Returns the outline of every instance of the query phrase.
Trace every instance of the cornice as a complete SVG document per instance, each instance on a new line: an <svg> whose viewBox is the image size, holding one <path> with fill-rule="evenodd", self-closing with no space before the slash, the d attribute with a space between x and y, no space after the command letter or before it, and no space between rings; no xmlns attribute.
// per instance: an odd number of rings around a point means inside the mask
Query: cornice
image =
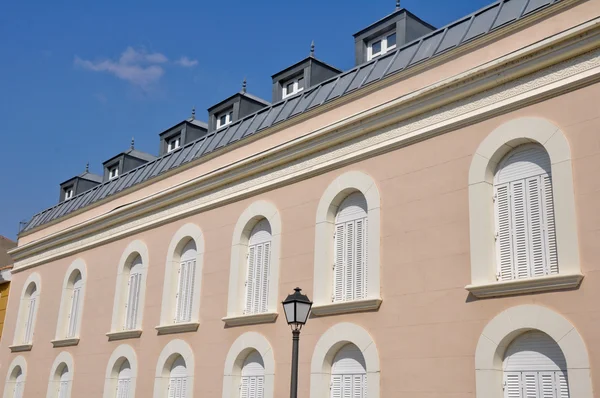
<svg viewBox="0 0 600 398"><path fill-rule="evenodd" d="M217 206L323 172L336 167L397 148L506 111L535 102L590 83L600 77L600 42L598 34L598 18L499 59L353 116L228 166L88 221L10 251L16 261L14 272L89 248Z"/></svg>
<svg viewBox="0 0 600 398"><path fill-rule="evenodd" d="M513 295L536 293L540 292L573 289L577 288L580 284L584 276L581 274L558 274L541 277L490 283L469 285L464 288L478 298L486 298Z"/></svg>

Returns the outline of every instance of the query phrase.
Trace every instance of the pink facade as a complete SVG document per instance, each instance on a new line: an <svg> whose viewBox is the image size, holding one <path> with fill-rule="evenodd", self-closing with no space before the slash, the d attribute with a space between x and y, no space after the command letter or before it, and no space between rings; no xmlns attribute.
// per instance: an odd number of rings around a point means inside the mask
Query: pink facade
<svg viewBox="0 0 600 398"><path fill-rule="evenodd" d="M157 366L163 350L172 340L182 340L191 347L194 373L188 383L190 397L221 397L226 395L228 355L237 338L248 332L257 332L269 343L274 361L274 398L289 394L291 335L280 304L276 321L228 326L222 319L231 314L232 243L241 214L255 203L263 200L275 208L281 227L279 257L271 266L278 266L277 304L298 285L312 299L315 295L318 261L316 229L320 202L333 181L349 172L360 172L372 180L379 196L379 264L379 289L380 307L361 311L350 309L338 314L313 315L301 333L299 397L329 396L315 386L320 377L315 367L322 339L330 328L353 324L366 331L373 343L362 348L368 368L374 350L378 369L369 369L368 397L455 398L502 397L502 385L481 386L484 330L500 314L523 305L542 307L565 319L583 342L586 356L561 344L568 361L583 361L571 379L571 398L592 396L600 387L600 270L598 249L600 144L598 108L600 97L599 31L600 0L571 1L516 27L508 26L489 41L450 52L441 60L434 59L394 82L314 114L182 169L20 236L0 353L0 369L5 376L18 355L26 361L25 397L46 397L54 361L62 351L72 354L72 397L106 397L106 376L112 353L124 343L134 350L137 363L135 397L157 397ZM474 210L470 181L480 144L509 122L531 117L547 120L567 139L572 176L575 222L575 251L582 280L573 287L503 293L497 297L478 297L464 288L475 283L473 275L473 220L483 216ZM202 233L203 247L196 241L199 271L197 330L157 333L164 307L165 277L173 236L185 225L195 224ZM232 189L231 197L223 196L184 211L174 206L213 194L200 188L180 202L151 196L208 178L212 170L250 159L256 153L272 149L272 159L286 144L303 159L316 160L278 175L275 168L260 170L264 178L249 188ZM138 240L148 247L140 336L109 342L120 262L129 244ZM67 270L77 260L86 265L78 344L53 347ZM23 290L34 273L39 275L39 302L31 348L13 352ZM328 142L317 155L294 146L299 138L322 130ZM174 209L163 218L150 220L133 213L138 199L147 199L153 206L150 213ZM228 189L259 173L249 169L215 191ZM110 220L108 212L126 203L122 218ZM507 78L484 81L480 76L495 76L494 67L505 71ZM553 334L524 314L531 326L514 330L536 329ZM339 132L348 131L349 139L335 144ZM120 224L139 219L141 223L118 230ZM511 132L504 142L520 138L519 132ZM438 117L433 122L420 124L419 118ZM446 115L444 107L455 104L456 111ZM489 103L471 107L482 99L490 98ZM367 127L356 131L357 122ZM388 140L375 140L388 133ZM454 89L446 79L457 82ZM341 151L354 142L356 147ZM439 84L438 93L430 87Z"/></svg>

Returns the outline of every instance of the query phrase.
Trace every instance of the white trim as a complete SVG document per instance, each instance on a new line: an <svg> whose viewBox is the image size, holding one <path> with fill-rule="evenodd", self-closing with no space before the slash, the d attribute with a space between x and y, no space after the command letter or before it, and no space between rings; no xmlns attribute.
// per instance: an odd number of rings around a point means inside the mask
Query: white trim
<svg viewBox="0 0 600 398"><path fill-rule="evenodd" d="M229 350L225 361L222 398L229 398L236 397L239 392L242 368L245 360L252 351L258 352L262 358L264 366L264 398L273 398L274 394L275 370L275 363L273 350L267 339L261 334L254 332L246 332L238 337L234 342Z"/></svg>
<svg viewBox="0 0 600 398"><path fill-rule="evenodd" d="M107 338L108 336L108 341L124 340L125 339L137 338L141 337L143 331L140 329L133 329L131 330L126 330L111 332L106 333Z"/></svg>
<svg viewBox="0 0 600 398"><path fill-rule="evenodd" d="M152 227L202 211L253 193L275 188L351 161L371 156L451 131L455 127L475 123L502 112L543 99L556 92L568 92L580 87L600 74L600 52L598 46L597 28L599 17L501 57L395 99L318 128L285 143L239 160L232 164L198 176L145 198L101 214L94 218L32 240L28 237L111 201L192 168L217 156L220 151L162 174L155 179L135 186L66 216L35 228L21 235L27 242L9 252L15 260L15 273L60 257L122 238ZM564 0L552 7L511 25L511 30L501 29L447 53L359 90L344 97L345 102L395 83L420 71L508 32L570 5L578 0ZM257 139L331 110L339 101L332 102L269 128L253 136L250 140L232 144L228 151L232 151ZM251 171L274 161L289 165L266 173L255 174ZM214 181L229 182L223 190L207 192ZM415 114L413 104L424 99L419 108L423 113ZM145 216L138 213L143 207Z"/></svg>
<svg viewBox="0 0 600 398"><path fill-rule="evenodd" d="M177 274L180 264L181 251L190 239L194 241L196 246L196 272L195 276L191 318L190 324L195 324L199 323L199 313L202 281L203 265L203 261L205 246L202 230L196 224L188 223L179 228L172 238L168 249L165 270L163 286L163 294L161 307L160 324L155 329L169 330L170 325L175 325L174 321L176 302L177 280L178 282ZM180 324L180 327L187 324ZM187 332L192 329L186 329Z"/></svg>
<svg viewBox="0 0 600 398"><path fill-rule="evenodd" d="M155 327L159 335L178 333L187 332L196 332L199 326L199 322L182 322L180 323L175 323L164 325L160 325Z"/></svg>
<svg viewBox="0 0 600 398"><path fill-rule="evenodd" d="M54 348L61 347L73 346L77 346L79 343L80 339L78 337L74 337L72 338L63 338L51 340L51 342Z"/></svg>
<svg viewBox="0 0 600 398"><path fill-rule="evenodd" d="M471 284L466 288L474 294L489 292L489 285L494 284L496 280L496 251L493 231L495 227L493 208L493 178L500 160L515 147L527 143L536 143L542 145L549 155L551 164L558 257L559 276L568 276L569 284L565 280L550 277L525 279L518 283L512 281L504 284L499 284L496 293L502 295L513 293L525 292L576 287L582 277L580 266L578 237L576 221L571 155L568 142L563 132L555 125L546 119L534 117L525 117L512 120L499 126L484 139L474 154L469 171L469 208L470 222ZM543 281L547 281L548 285L544 287Z"/></svg>
<svg viewBox="0 0 600 398"><path fill-rule="evenodd" d="M358 312L378 310L382 302L382 298L376 298L374 299L369 299L340 302L336 302L327 304L313 305L310 312L315 316L323 316L340 314Z"/></svg>
<svg viewBox="0 0 600 398"><path fill-rule="evenodd" d="M518 294L532 293L555 290L573 289L579 286L583 278L583 274L567 274L559 273L559 274L533 278L517 280L505 281L488 283L484 284L468 285L464 288L479 298L497 297Z"/></svg>
<svg viewBox="0 0 600 398"><path fill-rule="evenodd" d="M232 123L233 115L233 111L234 110L230 109L228 110L220 113L216 115L215 114L216 120L216 128L218 129L228 125ZM221 124L221 119L224 115L225 117L225 122Z"/></svg>
<svg viewBox="0 0 600 398"><path fill-rule="evenodd" d="M338 207L347 196L354 192L362 192L367 202L368 236L367 295L366 300L372 304L381 299L380 282L380 222L381 198L375 181L368 175L359 171L350 171L338 176L326 189L319 202L316 217L315 239L313 301L318 313L319 308L328 307L332 304L333 282L333 273L332 269L334 240L333 241L335 219ZM354 308L349 304L345 306L333 306L329 308L345 308L344 313L354 309L359 310L360 304Z"/></svg>
<svg viewBox="0 0 600 398"><path fill-rule="evenodd" d="M116 283L112 314L111 327L110 331L107 335L117 336L120 332L128 332L124 330L125 304L128 294L128 284L131 262L139 255L142 261L141 276L142 274L138 300L138 309L135 330L141 331L143 319L146 290L146 283L150 258L148 249L144 242L140 240L136 240L128 244L123 252L117 266L117 272Z"/></svg>
<svg viewBox="0 0 600 398"><path fill-rule="evenodd" d="M27 351L31 350L33 344L33 340L35 336L35 328L39 309L41 302L41 277L36 271L27 277L23 286L20 298L17 320L13 337L13 343L10 347L12 352L23 351ZM33 324L31 327L32 333L32 337L30 341L22 341L26 319L28 315L29 304L30 300L27 291L32 283L35 285L37 296L33 319Z"/></svg>
<svg viewBox="0 0 600 398"><path fill-rule="evenodd" d="M475 354L476 384L476 398L503 398L502 384L503 378L502 365L505 351L514 338L526 331L537 330L545 333L556 341L566 358L570 397L577 398L593 398L593 393L588 354L584 341L574 326L562 316L548 308L536 305L522 305L507 309L492 319L484 329L479 339Z"/></svg>
<svg viewBox="0 0 600 398"><path fill-rule="evenodd" d="M397 47L397 37L396 30L392 30L385 33L379 36L368 41L367 46L367 62L375 58L383 55L393 50ZM373 55L372 45L377 41L381 41L381 50ZM388 47L388 38L392 35L396 35L396 43Z"/></svg>
<svg viewBox="0 0 600 398"><path fill-rule="evenodd" d="M375 342L366 330L356 324L343 322L334 325L325 332L318 341L315 347L311 362L310 398L320 398L325 396L329 396L329 388L331 380L331 371L334 358L338 351L346 344L351 343L360 349L365 360L367 375L367 389L369 398L380 398L380 364L378 352Z"/></svg>
<svg viewBox="0 0 600 398"><path fill-rule="evenodd" d="M73 187L68 187L70 188L66 188L65 191L64 200L67 200L72 198L73 196L74 190L73 192Z"/></svg>
<svg viewBox="0 0 600 398"><path fill-rule="evenodd" d="M240 316L223 317L221 321L224 321L227 326L237 326L257 324L264 323L271 323L275 322L276 318L278 317L278 313L274 312L267 312L265 313L250 314L238 315Z"/></svg>
<svg viewBox="0 0 600 398"><path fill-rule="evenodd" d="M181 147L181 134L179 134L175 136L167 140L167 153L169 153ZM175 145L170 145L173 143Z"/></svg>
<svg viewBox="0 0 600 398"><path fill-rule="evenodd" d="M117 164L116 166L110 167L108 170L108 176L109 180L116 178L119 176L119 167Z"/></svg>
<svg viewBox="0 0 600 398"><path fill-rule="evenodd" d="M128 360L131 371L129 397L135 397L135 393L138 370L137 357L134 349L130 346L126 344L121 344L113 352L107 364L103 394L103 398L113 398L115 397L114 393L117 387L116 381L117 382L120 366L123 364L124 360Z"/></svg>
<svg viewBox="0 0 600 398"><path fill-rule="evenodd" d="M271 230L271 251L269 285L268 309L267 313L276 314L279 306L278 295L281 248L281 240L282 228L280 214L275 205L268 201L260 200L249 205L240 216L234 228L231 250L230 268L227 311L227 316L222 319L228 326L243 318L256 323L261 320L269 323L273 318L269 316L252 318L244 314L245 285L247 265L246 259L248 243L252 229L260 220L265 219L269 222ZM233 319L233 323L227 323Z"/></svg>
<svg viewBox="0 0 600 398"><path fill-rule="evenodd" d="M74 370L73 359L70 353L63 351L57 355L52 365L49 378L46 398L58 398L56 395L58 385L60 382L60 375L57 375L57 372L60 365L63 364L67 366L69 379L67 379L69 387L67 395L67 398L71 398L72 386L73 388Z"/></svg>
<svg viewBox="0 0 600 398"><path fill-rule="evenodd" d="M61 298L58 318L54 342L58 342L57 347L68 345L76 345L79 341L78 337L81 329L81 325L84 312L85 298L85 294L87 283L87 270L85 262L81 259L77 259L71 263L67 270L63 281ZM76 329L75 336L67 339L67 330L69 323L68 317L71 305L71 297L72 285L71 280L75 271L79 271L81 276L82 286L80 292ZM63 341L67 344L62 344Z"/></svg>
<svg viewBox="0 0 600 398"><path fill-rule="evenodd" d="M19 367L23 376L23 388L27 387L26 386L27 376L27 362L23 356L19 355L13 359L8 367L8 370L6 376L3 397L8 398L12 398L14 389L15 382L13 380L13 374L18 366ZM25 390L23 390L23 397L28 396L24 394Z"/></svg>
<svg viewBox="0 0 600 398"><path fill-rule="evenodd" d="M305 86L304 80L305 80L303 72L302 74L295 77L284 82L283 81L282 90L282 99L284 99L288 97L298 93L304 90L304 84ZM287 87L291 84L293 84L293 90L290 92L287 91ZM302 82L303 86L299 88L300 84L300 80L304 81Z"/></svg>
<svg viewBox="0 0 600 398"><path fill-rule="evenodd" d="M178 339L169 342L162 351L158 359L155 374L154 389L153 398L164 398L167 391L170 377L170 367L177 357L181 356L185 361L187 373L187 383L186 398L192 398L193 394L195 367L195 363L193 351L185 341Z"/></svg>

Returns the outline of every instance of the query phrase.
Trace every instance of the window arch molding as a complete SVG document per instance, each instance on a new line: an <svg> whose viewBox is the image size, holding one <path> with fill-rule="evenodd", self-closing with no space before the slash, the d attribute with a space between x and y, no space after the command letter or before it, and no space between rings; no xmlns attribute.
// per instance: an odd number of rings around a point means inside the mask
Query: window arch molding
<svg viewBox="0 0 600 398"><path fill-rule="evenodd" d="M133 348L126 344L122 344L114 350L108 362L105 376L105 380L103 398L113 398L118 377L119 369L125 360L128 360L131 370L131 386L129 392L129 396L134 397L135 395L136 383L138 371L137 358L136 354Z"/></svg>
<svg viewBox="0 0 600 398"><path fill-rule="evenodd" d="M573 288L578 286L583 276L580 269L571 155L569 144L565 135L558 127L546 119L533 117L525 117L509 121L496 128L481 142L474 155L470 166L468 179L470 228L471 282L466 288L477 297L487 297L564 288ZM494 175L499 164L506 155L518 146L531 143L541 145L549 155L551 166L559 274L542 277L502 282L496 282L496 262L494 232L495 228L494 211L492 203L494 184Z"/></svg>
<svg viewBox="0 0 600 398"><path fill-rule="evenodd" d="M243 364L247 356L253 351L258 352L261 356L263 361L265 374L264 389L264 398L272 398L274 394L275 368L275 363L273 351L271 346L267 339L262 335L256 332L246 332L238 337L231 346L226 357L224 372L222 397L227 398L234 397L239 389Z"/></svg>
<svg viewBox="0 0 600 398"><path fill-rule="evenodd" d="M348 312L378 309L381 303L380 278L380 222L381 202L380 193L374 180L368 175L359 171L351 171L338 176L325 190L319 202L316 216L315 241L313 301L312 313L317 316ZM366 299L353 301L332 303L333 275L331 264L333 260L333 239L335 222L337 211L344 199L354 192L360 192L365 198L367 203L368 237L368 255Z"/></svg>
<svg viewBox="0 0 600 398"><path fill-rule="evenodd" d="M19 368L23 376L23 389L26 385L27 375L27 365L26 361L24 357L19 355L13 359L8 368L8 371L6 376L3 397L12 397L12 391L14 391L15 386L14 375L15 371Z"/></svg>
<svg viewBox="0 0 600 398"><path fill-rule="evenodd" d="M184 359L187 372L187 388L186 390L187 398L193 397L194 365L194 356L191 348L184 340L176 339L169 342L163 349L158 359L155 375L154 391L153 398L163 398L165 390L167 392L169 381L171 364L180 356Z"/></svg>
<svg viewBox="0 0 600 398"><path fill-rule="evenodd" d="M63 381L69 381L68 386L67 397L71 397L72 389L73 385L74 371L73 359L70 353L64 351L59 353L52 365L50 374L49 379L47 393L47 398L58 398L55 393L59 384L61 380L60 375L57 374L61 365L65 365L68 370L68 377Z"/></svg>
<svg viewBox="0 0 600 398"><path fill-rule="evenodd" d="M13 338L13 345L9 346L12 352L27 351L31 349L33 341L32 341L35 330L35 325L40 304L41 290L41 276L36 272L29 275L23 286L20 298L19 307L17 315L17 321ZM31 341L24 341L24 337L30 301L30 297L29 293L32 283L35 287L37 298L37 302L34 309L32 326L31 327L31 333L32 337Z"/></svg>
<svg viewBox="0 0 600 398"><path fill-rule="evenodd" d="M223 320L228 325L233 326L263 322L271 322L276 320L278 305L279 266L280 260L282 225L279 211L273 203L263 200L259 200L247 207L240 216L234 228L232 240L230 264L230 272L228 292L227 316ZM245 283L247 266L246 256L250 237L253 228L263 219L267 219L271 229L271 251L269 283L269 292L266 313L243 315Z"/></svg>
<svg viewBox="0 0 600 398"><path fill-rule="evenodd" d="M84 310L86 288L88 281L86 263L81 259L75 259L68 268L63 281L61 298L56 331L55 338L52 342L54 347L59 347L73 345L77 345L79 341L79 337ZM77 312L75 331L75 336L71 338L66 337L69 324L69 315L71 308L71 297L70 293L73 285L73 277L75 279L78 271L82 282Z"/></svg>
<svg viewBox="0 0 600 398"><path fill-rule="evenodd" d="M361 327L355 324L345 322L334 325L325 332L318 341L314 350L311 362L311 374L310 397L315 398L328 396L331 379L331 372L335 356L340 349L347 344L351 343L358 347L364 358L366 366L367 376L367 384L368 396L371 398L380 398L380 364L378 352L375 342L367 331Z"/></svg>
<svg viewBox="0 0 600 398"><path fill-rule="evenodd" d="M527 331L538 330L547 334L558 344L566 359L569 382L570 397L589 398L593 397L588 354L584 341L574 326L562 316L548 308L536 305L522 305L507 309L492 319L485 327L479 339L475 354L476 384L476 398L503 398L502 382L503 370L502 366L505 350L516 337Z"/></svg>
<svg viewBox="0 0 600 398"><path fill-rule="evenodd" d="M150 257L147 247L142 240L136 240L128 244L119 261L117 268L117 272L116 285L111 324L111 330L108 334L109 340L116 340L122 338L139 337L141 334L146 289L145 289ZM138 308L135 324L138 326L133 330L123 330L125 305L127 298L128 291L127 286L129 278L131 265L138 255L142 260L141 274L141 278L138 301Z"/></svg>
<svg viewBox="0 0 600 398"><path fill-rule="evenodd" d="M160 334L189 331L193 331L197 330L199 323L199 315L203 266L203 259L205 248L204 236L200 227L193 223L189 223L182 226L173 236L169 245L167 253L161 310L160 325L156 328ZM176 302L177 280L176 275L179 265L181 253L190 240L194 241L196 248L196 268L195 273L191 312L191 322L176 324L173 320Z"/></svg>

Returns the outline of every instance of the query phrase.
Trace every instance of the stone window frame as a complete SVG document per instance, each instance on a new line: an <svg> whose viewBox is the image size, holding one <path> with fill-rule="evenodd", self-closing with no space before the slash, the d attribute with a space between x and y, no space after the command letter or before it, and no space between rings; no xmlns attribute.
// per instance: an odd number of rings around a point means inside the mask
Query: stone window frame
<svg viewBox="0 0 600 398"><path fill-rule="evenodd" d="M192 398L193 394L194 384L195 365L193 352L190 346L184 341L180 339L175 339L166 344L159 356L155 373L153 398L163 398L169 383L171 366L179 355L185 360L187 374L186 381L186 398Z"/></svg>
<svg viewBox="0 0 600 398"><path fill-rule="evenodd" d="M364 358L366 366L367 378L367 389L369 398L380 398L380 361L378 351L375 342L371 336L365 329L358 325L353 323L344 322L336 324L328 329L321 337L316 344L311 361L310 390L310 398L317 398L330 395L331 371L334 359L338 351L346 344L351 343L358 347Z"/></svg>
<svg viewBox="0 0 600 398"><path fill-rule="evenodd" d="M166 334L197 331L199 325L200 302L202 285L203 265L203 261L205 249L204 235L200 227L193 223L187 223L179 228L173 236L168 247L163 286L163 294L161 304L160 325L155 327L159 334ZM179 258L183 249L190 239L195 241L196 249L196 272L194 284L194 294L192 300L191 322L174 323L173 319L176 305L175 292L177 288L177 278L173 275L180 265Z"/></svg>
<svg viewBox="0 0 600 398"><path fill-rule="evenodd" d="M57 390L57 382L60 383L60 374L57 381L56 374L60 365L64 364L67 366L69 373L69 389L67 393L67 397L70 398L72 393L74 376L74 371L73 358L71 354L65 351L63 351L56 357L51 368L48 385L47 394L47 398L58 398L55 394Z"/></svg>
<svg viewBox="0 0 600 398"><path fill-rule="evenodd" d="M271 346L267 339L262 335L256 332L246 332L238 337L234 342L228 352L225 362L223 381L223 387L222 398L229 398L239 396L239 388L241 381L241 374L244 361L252 351L256 351L261 355L264 366L264 394L263 398L274 398L275 364L274 354Z"/></svg>
<svg viewBox="0 0 600 398"><path fill-rule="evenodd" d="M19 367L23 376L23 394L25 390L27 378L27 362L23 356L19 355L12 360L8 368L8 371L6 377L3 395L3 397L12 397L13 391L11 391L16 383L12 379L13 374L16 368Z"/></svg>
<svg viewBox="0 0 600 398"><path fill-rule="evenodd" d="M40 305L41 303L41 277L36 271L27 277L23 286L20 298L19 306L17 314L17 321L13 337L13 344L9 347L12 352L30 351L33 346L33 339L35 335L35 328ZM26 297L27 291L32 283L35 284L37 295L37 301L33 318L32 333L32 337L31 341L23 343L19 341L22 335L28 313L29 296Z"/></svg>
<svg viewBox="0 0 600 398"><path fill-rule="evenodd" d="M491 132L481 143L473 156L470 167L468 181L470 228L471 284L464 287L475 296L481 298L538 292L542 291L577 288L583 278L580 267L573 182L572 163L570 148L566 137L559 127L545 119L536 117L524 117L511 120L501 125ZM556 241L558 249L558 261L559 273L541 277L498 282L496 279L497 265L494 235L495 227L493 199L493 180L499 162L511 151L518 146L531 143L540 144L550 156L555 214Z"/></svg>
<svg viewBox="0 0 600 398"><path fill-rule="evenodd" d="M87 268L85 261L82 259L76 259L71 264L67 270L63 282L56 330L55 335L55 339L51 341L54 347L61 347L77 345L79 343L85 303L86 289L88 283ZM75 336L67 339L65 331L68 327L68 317L71 305L69 283L75 271L79 271L82 282L81 293L78 311L78 316Z"/></svg>
<svg viewBox="0 0 600 398"><path fill-rule="evenodd" d="M128 245L124 251L117 266L117 272L115 294L112 315L110 332L106 334L108 337L109 341L131 338L137 338L141 336L146 290L146 285L148 270L150 259L147 247L143 241L139 240L135 240ZM131 263L138 255L142 258L141 282L138 301L138 310L136 323L137 328L133 330L123 330L124 314L124 306L128 293L127 285L129 278L129 268L126 273L126 268L130 267Z"/></svg>
<svg viewBox="0 0 600 398"><path fill-rule="evenodd" d="M131 397L135 397L136 384L138 371L137 357L134 349L130 346L126 344L122 344L115 349L111 355L106 368L104 389L103 394L103 398L114 398L114 393L117 387L117 382L120 367L123 363L125 359L129 362L132 376L130 384L131 388L129 392Z"/></svg>
<svg viewBox="0 0 600 398"><path fill-rule="evenodd" d="M571 397L586 398L593 398L589 358L585 344L581 336L572 323L561 315L548 308L537 305L521 305L514 307L508 308L493 318L484 328L479 338L475 354L476 392L476 398L503 398L503 362L505 350L516 337L528 331L537 330L549 335L558 344L566 359L569 384L569 392Z"/></svg>
<svg viewBox="0 0 600 398"><path fill-rule="evenodd" d="M377 310L382 303L380 281L380 228L381 200L380 194L374 179L370 176L360 171L350 171L340 175L331 182L324 192L319 202L316 217L315 240L313 296L312 315L319 316L373 310ZM334 244L333 238L336 214L339 206L347 196L355 192L363 193L367 203L368 234L367 299L333 303L331 299L333 286L333 272L332 268Z"/></svg>
<svg viewBox="0 0 600 398"><path fill-rule="evenodd" d="M279 211L274 204L265 200L259 200L251 204L243 211L235 225L232 240L230 263L230 270L228 290L227 317L221 318L227 326L236 326L252 324L274 322L278 315L279 298L278 294L281 250L282 225ZM269 283L268 311L264 313L250 314L244 314L245 282L246 278L248 242L253 228L261 219L265 219L270 223L271 233L271 251Z"/></svg>

